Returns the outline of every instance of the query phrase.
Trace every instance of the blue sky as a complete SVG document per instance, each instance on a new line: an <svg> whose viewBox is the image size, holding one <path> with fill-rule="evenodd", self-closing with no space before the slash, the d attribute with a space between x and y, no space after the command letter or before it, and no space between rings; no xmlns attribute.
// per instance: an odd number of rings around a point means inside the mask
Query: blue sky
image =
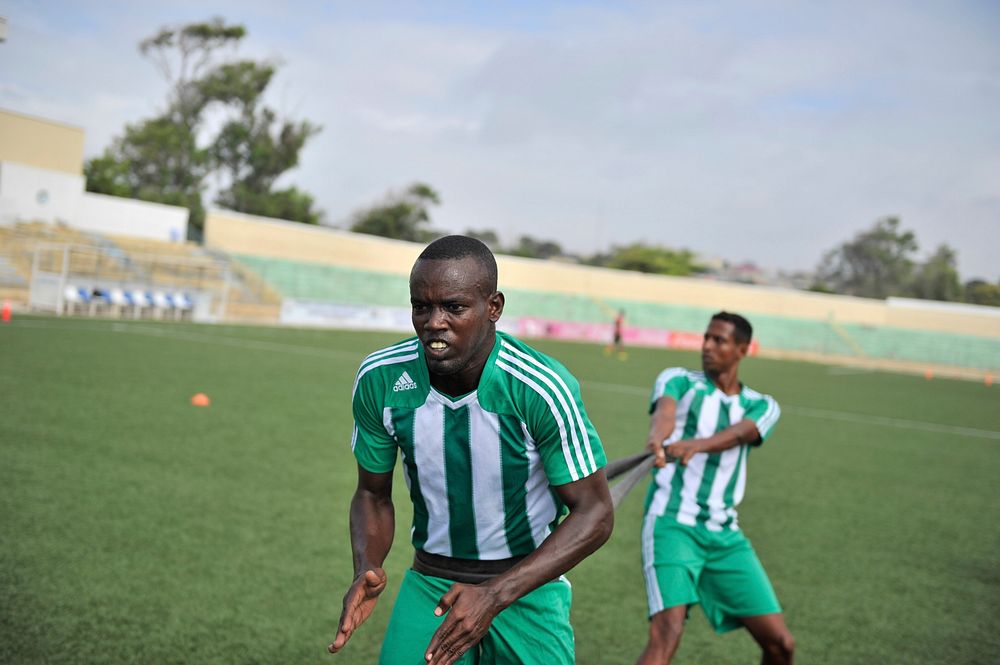
<svg viewBox="0 0 1000 665"><path fill-rule="evenodd" d="M439 190L444 204L433 211L434 226L450 231L493 228L509 243L522 233L557 240L568 250L587 253L635 240L691 249L702 255L790 270L815 268L823 253L886 215L901 215L904 227L915 230L924 256L945 242L957 249L962 278L1000 279L1000 42L1000 3L990 2L535 2L486 3L189 1L136 3L0 0L0 15L8 17L8 41L0 46L0 106L84 126L88 157L99 153L122 127L161 109L166 85L135 45L158 28L219 15L248 27L248 37L235 55L282 60L268 100L281 114L322 124L323 132L305 149L301 166L284 180L313 192L331 224L345 224L353 211L419 179Z"/></svg>

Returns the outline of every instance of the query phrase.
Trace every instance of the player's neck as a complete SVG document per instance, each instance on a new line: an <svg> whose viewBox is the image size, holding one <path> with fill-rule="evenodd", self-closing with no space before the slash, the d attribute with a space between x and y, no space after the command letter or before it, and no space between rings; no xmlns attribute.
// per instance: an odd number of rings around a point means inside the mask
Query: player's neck
<svg viewBox="0 0 1000 665"><path fill-rule="evenodd" d="M453 399L457 399L477 390L485 367L485 360L482 360L453 374L445 375L430 374L430 382L432 387L439 392Z"/></svg>
<svg viewBox="0 0 1000 665"><path fill-rule="evenodd" d="M706 372L706 375L718 389L727 395L737 395L741 390L741 386L738 375L738 366L735 366L730 369L717 373Z"/></svg>

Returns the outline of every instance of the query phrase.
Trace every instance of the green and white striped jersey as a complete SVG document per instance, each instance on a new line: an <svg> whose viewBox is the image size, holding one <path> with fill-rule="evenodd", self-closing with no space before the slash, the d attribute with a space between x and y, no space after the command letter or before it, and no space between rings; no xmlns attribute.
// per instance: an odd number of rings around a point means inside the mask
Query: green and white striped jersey
<svg viewBox="0 0 1000 665"><path fill-rule="evenodd" d="M584 409L577 382L562 364L500 331L476 391L454 400L431 387L422 345L415 337L370 354L361 364L355 381L353 403L355 424L351 447L362 469L379 474L393 470L399 449L414 510L411 538L414 547L436 554L467 559L493 560L525 555L537 548L557 524L565 509L551 488L589 476L607 463L602 444Z"/></svg>
<svg viewBox="0 0 1000 665"><path fill-rule="evenodd" d="M660 373L655 382L651 399L650 412L654 411L656 401L665 395L677 401L675 426L665 445L681 440L706 438L744 419L753 419L761 438L757 443L739 445L719 453L697 453L686 467L672 462L661 469L654 469L654 480L647 496L646 514L673 517L679 523L691 526L700 524L713 531L738 530L736 506L741 502L745 492L748 454L752 445L758 445L767 439L780 415L778 404L773 398L743 386L737 395L726 395L701 373L679 368L669 368Z"/></svg>

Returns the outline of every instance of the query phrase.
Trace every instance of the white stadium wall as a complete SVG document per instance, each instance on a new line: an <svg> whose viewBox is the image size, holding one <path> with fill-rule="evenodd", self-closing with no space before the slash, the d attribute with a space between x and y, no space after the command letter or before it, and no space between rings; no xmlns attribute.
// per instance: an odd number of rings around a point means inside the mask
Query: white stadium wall
<svg viewBox="0 0 1000 665"><path fill-rule="evenodd" d="M186 208L92 193L84 192L81 198L74 226L84 230L115 235L123 235L172 242L184 242L187 234L189 212Z"/></svg>
<svg viewBox="0 0 1000 665"><path fill-rule="evenodd" d="M62 223L80 230L174 242L184 242L187 234L189 212L186 208L92 193L84 191L84 177L12 162L0 162L0 224L13 224L20 221L41 221L49 223Z"/></svg>
<svg viewBox="0 0 1000 665"><path fill-rule="evenodd" d="M84 176L30 166L16 162L2 161L0 165L0 223L9 224L19 221L44 221L50 223L62 222L71 225L76 218L84 188Z"/></svg>

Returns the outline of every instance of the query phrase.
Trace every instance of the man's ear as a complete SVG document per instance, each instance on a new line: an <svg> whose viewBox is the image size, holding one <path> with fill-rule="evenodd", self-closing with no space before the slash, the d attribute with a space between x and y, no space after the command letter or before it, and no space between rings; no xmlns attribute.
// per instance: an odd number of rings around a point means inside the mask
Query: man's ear
<svg viewBox="0 0 1000 665"><path fill-rule="evenodd" d="M502 314L505 302L505 298L502 292L496 291L488 297L488 312L490 321L496 323L500 318Z"/></svg>
<svg viewBox="0 0 1000 665"><path fill-rule="evenodd" d="M737 344L737 348L739 353L739 358L742 359L746 357L748 353L749 349L749 342L741 342Z"/></svg>

